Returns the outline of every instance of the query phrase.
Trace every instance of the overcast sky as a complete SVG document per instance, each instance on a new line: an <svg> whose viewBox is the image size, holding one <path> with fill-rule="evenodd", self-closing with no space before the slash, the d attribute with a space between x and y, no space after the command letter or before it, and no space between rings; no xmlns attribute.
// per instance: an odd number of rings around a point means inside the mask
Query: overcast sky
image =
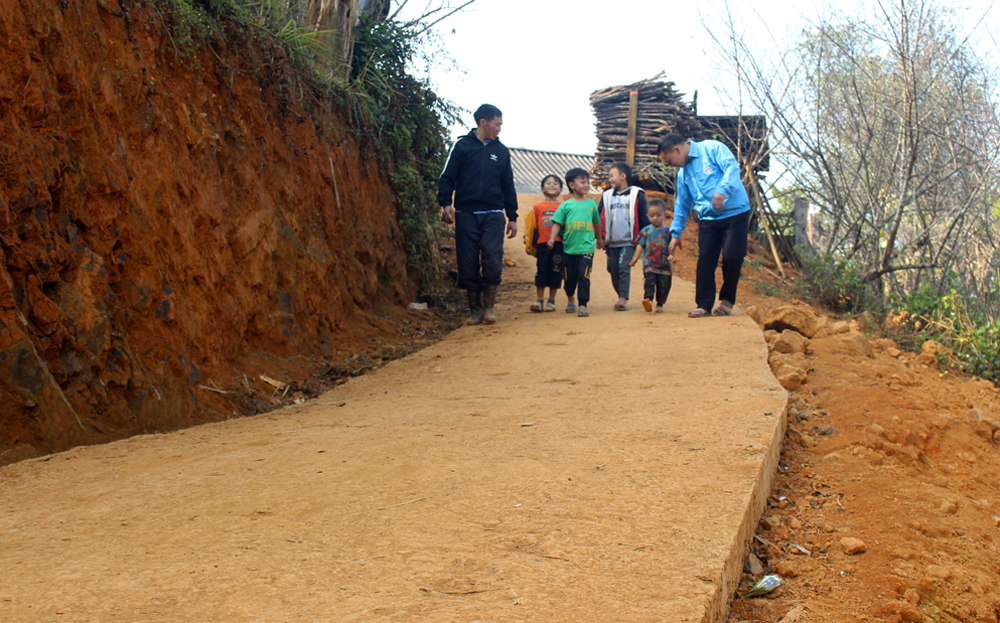
<svg viewBox="0 0 1000 623"><path fill-rule="evenodd" d="M596 149L595 123L588 97L596 89L627 84L655 76L661 70L689 100L697 90L699 114L728 114L724 68L709 31L725 32L718 18L722 2L671 2L664 0L614 0L607 2L560 0L476 0L469 8L445 20L437 28L446 51L462 71L451 70L449 63L437 62L429 74L440 95L468 110L463 126L473 127L471 111L484 102L496 105L505 113L501 139L507 146L592 155ZM796 39L806 24L825 10L822 0L777 1L737 2L738 20L748 36L769 47L770 35L780 41ZM988 0L974 0L951 4L971 30L981 23L974 35L997 58L996 32L1000 31L999 9ZM428 0L410 0L407 10L422 9Z"/></svg>

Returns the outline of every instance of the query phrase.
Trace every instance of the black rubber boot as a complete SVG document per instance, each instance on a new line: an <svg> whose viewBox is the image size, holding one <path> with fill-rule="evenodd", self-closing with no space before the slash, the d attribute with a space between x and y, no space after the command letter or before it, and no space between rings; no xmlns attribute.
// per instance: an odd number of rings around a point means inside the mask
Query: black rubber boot
<svg viewBox="0 0 1000 623"><path fill-rule="evenodd" d="M482 321L486 324L494 324L496 320L494 309L497 288L496 284L495 285L487 286L483 292L483 309Z"/></svg>
<svg viewBox="0 0 1000 623"><path fill-rule="evenodd" d="M468 290L468 298L471 315L465 324L472 326L481 324L484 320L483 315L482 292L477 291Z"/></svg>

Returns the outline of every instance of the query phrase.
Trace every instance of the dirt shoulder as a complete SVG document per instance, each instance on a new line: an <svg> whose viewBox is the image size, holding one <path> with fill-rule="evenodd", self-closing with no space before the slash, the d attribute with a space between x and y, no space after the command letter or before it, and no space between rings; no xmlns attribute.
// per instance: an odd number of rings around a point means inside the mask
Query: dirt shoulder
<svg viewBox="0 0 1000 623"><path fill-rule="evenodd" d="M617 621L716 620L735 586L746 542L751 537L777 456L786 395L769 371L761 333L745 315L694 322L685 318L692 287L678 282L664 314L613 313L609 281L601 265L594 269L595 293L591 318L527 312L533 268L515 240L507 248L519 265L508 270L499 325L460 329L434 346L348 382L312 402L259 416L84 448L0 469L1 532L6 536L0 566L15 570L0 589L0 610L5 621L210 620L578 621L600 616Z"/></svg>
<svg viewBox="0 0 1000 623"><path fill-rule="evenodd" d="M828 622L881 621L997 622L1000 618L1000 552L996 549L1000 534L1000 450L995 433L1000 419L1000 391L992 384L940 368L934 354L905 352L876 328L829 317L819 319L824 328L806 344L808 374L803 385L791 393L787 435L766 516L757 529L752 549L762 566L753 572L749 558L741 582L741 593L765 573L781 573L784 586L764 598L734 601L729 622L820 621ZM747 262L739 304L763 320L774 308L802 304L786 294L791 288L775 278L776 267L759 254ZM695 261L690 249L676 268L681 275L693 275Z"/></svg>

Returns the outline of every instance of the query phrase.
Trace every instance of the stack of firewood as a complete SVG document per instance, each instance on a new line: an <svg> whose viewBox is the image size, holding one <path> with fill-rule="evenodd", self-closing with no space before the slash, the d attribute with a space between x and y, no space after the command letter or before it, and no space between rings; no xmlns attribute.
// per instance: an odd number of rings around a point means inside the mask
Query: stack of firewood
<svg viewBox="0 0 1000 623"><path fill-rule="evenodd" d="M660 140L665 134L673 132L688 138L701 139L704 132L693 105L683 102L683 94L674 89L674 83L661 81L662 73L653 78L629 85L608 88L592 92L590 99L597 121L598 148L594 167L591 172L594 180L599 183L608 178L610 165L617 161L626 161L626 151L628 140L630 91L638 90L638 100L635 156L633 170L640 179L647 174L665 187L672 186L672 176L657 159L657 147Z"/></svg>

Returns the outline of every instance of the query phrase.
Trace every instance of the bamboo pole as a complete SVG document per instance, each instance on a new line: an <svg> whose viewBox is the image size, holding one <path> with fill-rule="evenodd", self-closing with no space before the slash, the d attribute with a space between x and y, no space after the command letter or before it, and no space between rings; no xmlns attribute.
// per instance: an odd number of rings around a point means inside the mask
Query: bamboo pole
<svg viewBox="0 0 1000 623"><path fill-rule="evenodd" d="M634 164L636 141L637 120L638 106L638 89L630 90L629 99L628 136L627 135L626 162L630 167Z"/></svg>

